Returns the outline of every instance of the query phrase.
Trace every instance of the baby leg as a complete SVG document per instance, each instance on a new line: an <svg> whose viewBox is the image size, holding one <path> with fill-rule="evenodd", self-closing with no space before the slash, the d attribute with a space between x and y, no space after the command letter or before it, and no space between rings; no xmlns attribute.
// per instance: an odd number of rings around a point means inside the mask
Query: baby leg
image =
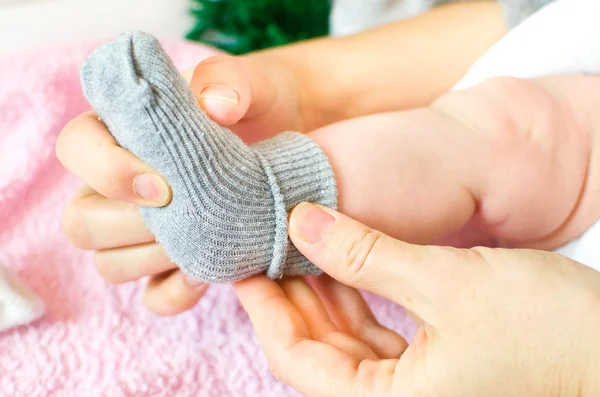
<svg viewBox="0 0 600 397"><path fill-rule="evenodd" d="M489 80L473 88L444 95L429 108L370 116L329 126L309 134L327 153L337 179L340 211L396 238L417 243L434 243L441 237L457 232L471 219L488 235L508 246L553 249L576 237L596 222L600 213L600 179L596 174L600 160L595 154L600 148L599 132L600 116L596 109L600 99L600 77L574 75L527 80L500 78Z"/></svg>

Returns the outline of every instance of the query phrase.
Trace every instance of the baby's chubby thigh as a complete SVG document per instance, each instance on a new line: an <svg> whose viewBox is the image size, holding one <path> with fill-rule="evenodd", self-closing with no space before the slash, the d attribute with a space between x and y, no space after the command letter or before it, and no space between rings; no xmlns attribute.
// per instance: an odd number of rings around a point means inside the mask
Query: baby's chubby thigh
<svg viewBox="0 0 600 397"><path fill-rule="evenodd" d="M426 108L368 116L327 126L309 134L326 152L332 165L338 185L340 210L371 226L395 237L418 243L431 243L460 231L472 219L486 233L510 245L549 249L554 248L578 235L571 231L555 241L554 234L561 229L576 205L587 174L588 158L584 154L589 149L585 134L578 134L580 121L560 92L569 93L569 82L561 81L549 87L547 82L502 77L489 79L470 89L448 93Z"/></svg>
<svg viewBox="0 0 600 397"><path fill-rule="evenodd" d="M513 195L505 195L503 200L488 200L481 209L500 208L505 201L503 213L509 214L504 221L489 229L492 234L499 235L502 245L553 250L581 263L600 270L600 251L597 242L600 231L600 169L600 113L597 108L600 101L600 78L595 75L574 75L557 75L528 80L506 77L492 78L467 90L454 92L441 98L433 105L461 115L471 125L491 125L488 130L496 143L495 155L499 158L504 157L504 165L515 172L504 172L504 182L498 184L499 189L512 186ZM538 227L538 233L529 233L532 227ZM506 154L502 156L502 147L506 147ZM519 234L518 228L528 232Z"/></svg>

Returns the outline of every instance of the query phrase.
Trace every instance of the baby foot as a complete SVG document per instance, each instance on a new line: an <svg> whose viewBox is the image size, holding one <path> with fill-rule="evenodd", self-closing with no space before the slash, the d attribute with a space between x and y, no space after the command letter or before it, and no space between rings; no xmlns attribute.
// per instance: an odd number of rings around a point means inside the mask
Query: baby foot
<svg viewBox="0 0 600 397"><path fill-rule="evenodd" d="M96 50L86 61L82 69L82 82L86 97L121 146L130 151L158 171L171 184L173 195L171 203L163 208L141 207L145 223L165 248L170 258L187 273L201 280L216 283L232 282L265 272L272 278L293 275L319 274L319 270L300 254L290 242L287 235L287 214L299 202L308 201L335 208L337 203L337 193L334 174L326 156L317 144L300 133L287 132L253 146L247 146L231 131L214 123L198 105L193 94L155 38L145 33L132 32Z"/></svg>

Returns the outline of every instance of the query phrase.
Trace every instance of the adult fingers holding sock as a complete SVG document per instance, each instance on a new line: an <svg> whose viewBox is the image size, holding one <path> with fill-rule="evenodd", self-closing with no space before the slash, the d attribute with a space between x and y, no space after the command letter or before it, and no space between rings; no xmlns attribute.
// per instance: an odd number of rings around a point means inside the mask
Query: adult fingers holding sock
<svg viewBox="0 0 600 397"><path fill-rule="evenodd" d="M156 313L167 315L176 314L192 307L205 292L207 285L180 272L144 224L137 206L164 206L171 201L171 190L166 180L150 167L119 146L104 124L94 112L88 112L74 119L64 128L57 142L57 155L66 167L86 181L87 185L78 192L66 211L64 221L65 231L73 243L81 248L95 250L95 264L101 276L111 283L123 283L152 275L144 297L145 304ZM263 62L260 57L235 57L220 55L206 59L195 68L182 73L191 85L198 102L212 118L224 125L234 124L234 130L248 142L260 140L285 129L299 130L304 123L296 108L302 107L293 100L301 96L293 91L301 84L291 80L293 75L283 71L283 59L276 62Z"/></svg>
<svg viewBox="0 0 600 397"><path fill-rule="evenodd" d="M332 324L314 291L298 279L277 283L260 276L237 283L235 289L255 328L274 375L307 397L366 396L395 396L502 397L535 396L592 397L600 394L600 349L596 340L600 329L600 273L554 253L530 250L513 250L484 248L462 249L434 246L417 246L393 239L332 210L309 204L302 204L293 210L290 219L290 236L300 251L332 277L347 285L372 292L402 305L420 319L420 325L409 347L390 356L391 351L377 353L369 348L369 343Z"/></svg>

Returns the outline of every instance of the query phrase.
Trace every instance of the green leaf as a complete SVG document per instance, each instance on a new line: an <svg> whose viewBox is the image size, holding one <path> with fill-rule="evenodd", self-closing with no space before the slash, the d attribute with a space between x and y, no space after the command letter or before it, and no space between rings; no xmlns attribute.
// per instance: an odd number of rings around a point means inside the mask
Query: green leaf
<svg viewBox="0 0 600 397"><path fill-rule="evenodd" d="M185 38L205 43L235 54L241 54L261 49L285 44L328 34L328 25L330 6L330 0L189 0L189 12L196 22Z"/></svg>

